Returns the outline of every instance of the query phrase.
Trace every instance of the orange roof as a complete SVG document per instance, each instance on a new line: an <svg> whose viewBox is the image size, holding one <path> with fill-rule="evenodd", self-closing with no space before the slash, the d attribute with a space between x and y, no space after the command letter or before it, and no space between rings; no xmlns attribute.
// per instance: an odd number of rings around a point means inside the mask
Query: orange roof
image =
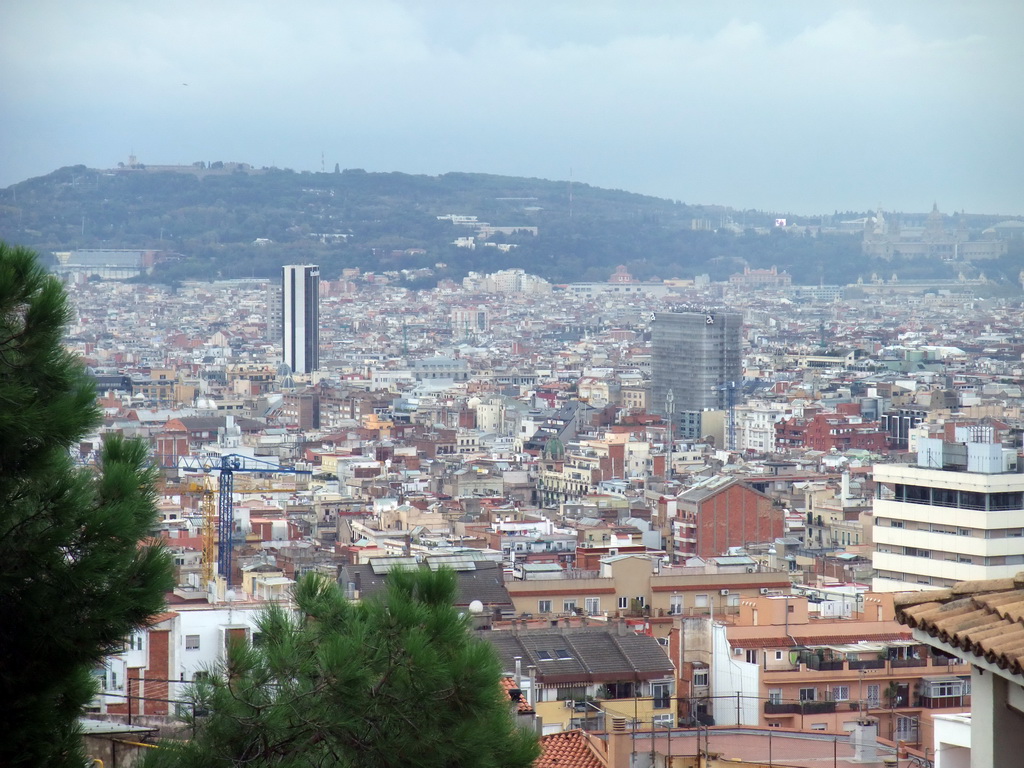
<svg viewBox="0 0 1024 768"><path fill-rule="evenodd" d="M154 626L165 621L172 619L178 615L176 612L170 611L166 611L149 617L146 622L148 626Z"/></svg>
<svg viewBox="0 0 1024 768"><path fill-rule="evenodd" d="M513 679L505 677L501 679L501 684L506 693L512 701L518 701L516 708L517 714L533 714L534 710L529 704L527 699L523 694L519 686ZM518 700L512 698L512 691L519 691L520 696Z"/></svg>
<svg viewBox="0 0 1024 768"><path fill-rule="evenodd" d="M603 764L593 752L583 732L579 730L572 730L543 736L540 741L542 750L541 754L534 763L534 768L603 768Z"/></svg>
<svg viewBox="0 0 1024 768"><path fill-rule="evenodd" d="M1018 675L1024 674L1024 571L1011 578L959 583L950 589L901 595L895 599L897 620L912 628L921 630L945 643Z"/></svg>
<svg viewBox="0 0 1024 768"><path fill-rule="evenodd" d="M805 624L791 624L788 628L783 625L733 626L727 627L727 635L731 645L744 648L775 648L794 647L794 640L797 645L815 646L826 645L845 645L863 640L871 642L893 642L910 640L913 636L896 621L884 621L878 622L854 620L840 622L824 621Z"/></svg>

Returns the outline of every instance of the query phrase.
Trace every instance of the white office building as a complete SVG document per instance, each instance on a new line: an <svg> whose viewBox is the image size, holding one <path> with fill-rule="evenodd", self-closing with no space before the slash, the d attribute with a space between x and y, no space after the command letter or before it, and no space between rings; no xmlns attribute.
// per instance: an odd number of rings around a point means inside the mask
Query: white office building
<svg viewBox="0 0 1024 768"><path fill-rule="evenodd" d="M874 504L874 591L897 591L947 588L960 581L1011 578L1024 568L1024 475L1019 470L1017 450L988 442L946 442L933 438L919 440L917 464L883 464L873 467L877 489Z"/></svg>
<svg viewBox="0 0 1024 768"><path fill-rule="evenodd" d="M282 294L283 360L293 373L308 374L319 368L319 267L315 265L288 265L283 267Z"/></svg>

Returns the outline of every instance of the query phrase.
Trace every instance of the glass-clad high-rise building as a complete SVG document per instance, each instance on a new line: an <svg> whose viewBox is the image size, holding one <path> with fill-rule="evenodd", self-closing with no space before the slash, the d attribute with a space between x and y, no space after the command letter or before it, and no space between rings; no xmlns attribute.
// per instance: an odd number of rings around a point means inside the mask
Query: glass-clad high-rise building
<svg viewBox="0 0 1024 768"><path fill-rule="evenodd" d="M283 267L282 293L283 361L294 373L309 374L319 367L319 267L315 265L288 265Z"/></svg>

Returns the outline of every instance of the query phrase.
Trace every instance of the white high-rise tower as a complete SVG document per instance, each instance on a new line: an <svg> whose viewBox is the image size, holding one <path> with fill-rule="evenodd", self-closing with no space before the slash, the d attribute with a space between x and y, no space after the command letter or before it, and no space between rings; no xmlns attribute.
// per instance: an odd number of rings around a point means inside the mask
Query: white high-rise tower
<svg viewBox="0 0 1024 768"><path fill-rule="evenodd" d="M283 267L282 294L283 361L294 373L310 373L319 367L319 267L315 265L288 265Z"/></svg>

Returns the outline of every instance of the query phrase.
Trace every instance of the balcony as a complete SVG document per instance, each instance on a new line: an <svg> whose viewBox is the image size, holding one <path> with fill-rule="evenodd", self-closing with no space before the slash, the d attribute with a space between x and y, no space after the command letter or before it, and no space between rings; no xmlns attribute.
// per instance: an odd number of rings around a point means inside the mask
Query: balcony
<svg viewBox="0 0 1024 768"><path fill-rule="evenodd" d="M882 659L874 658L857 660L831 659L822 659L813 653L802 653L793 666L785 668L767 668L763 672L767 679L779 684L798 682L809 672L822 672L826 674L816 678L834 679L838 681L854 681L862 677L873 679L889 677L915 677L923 675L940 673L953 674L965 674L969 668L964 668L962 662L936 657L897 659ZM904 672L907 668L920 669L920 672Z"/></svg>
<svg viewBox="0 0 1024 768"><path fill-rule="evenodd" d="M808 669L820 671L826 671L843 670L845 667L845 662L842 660L826 660L820 659L816 656L808 656L805 661Z"/></svg>
<svg viewBox="0 0 1024 768"><path fill-rule="evenodd" d="M892 668L921 667L928 666L928 658L908 658L906 659L891 659L889 663Z"/></svg>
<svg viewBox="0 0 1024 768"><path fill-rule="evenodd" d="M884 669L886 666L886 659L865 659L863 660L852 660L848 662L850 670L875 669Z"/></svg>
<svg viewBox="0 0 1024 768"><path fill-rule="evenodd" d="M799 714L828 714L835 713L837 701L807 701L791 703L774 703L770 701L764 704L764 715Z"/></svg>

